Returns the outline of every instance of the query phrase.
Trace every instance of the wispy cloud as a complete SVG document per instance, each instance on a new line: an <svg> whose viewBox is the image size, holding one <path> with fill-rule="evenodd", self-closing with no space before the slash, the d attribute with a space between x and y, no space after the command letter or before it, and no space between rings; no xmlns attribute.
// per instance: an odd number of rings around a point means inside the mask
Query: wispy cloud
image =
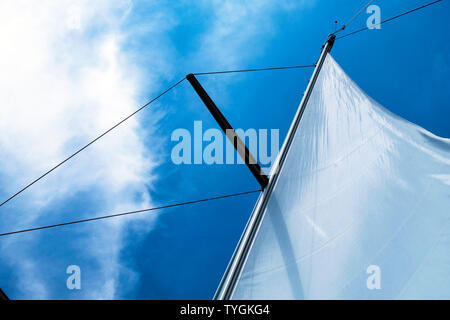
<svg viewBox="0 0 450 320"><path fill-rule="evenodd" d="M0 82L0 193L3 198L28 182L134 110L143 102L138 100L143 94L143 82L147 93L158 88L151 80L143 81L139 68L132 58L136 54L125 47L128 33L123 30L124 21L132 9L132 2L88 1L5 1L0 4L1 29ZM22 195L1 209L2 232L28 226L38 221L60 221L152 205L146 188L154 179L155 156L143 144L143 131L135 118L123 125ZM59 260L71 258L73 264L97 265L96 271L86 275L94 290L82 291L83 298L115 298L117 281L121 268L119 259L124 227L131 219L89 225L80 232L71 234L70 241L77 244L70 254L45 258L39 257L40 242L48 240L40 235L2 239L0 250L10 280L17 279L18 295L27 298L55 298L56 291L52 291L45 277L36 277L37 273L50 269ZM61 212L67 200L75 197L81 192L88 198L77 205L76 216ZM155 46L149 54L160 56L159 65L165 62L161 56L164 48ZM144 230L149 231L152 219L141 216L133 219L146 219ZM152 33L151 25L145 29L148 34ZM1 279L4 284L8 279Z"/></svg>
<svg viewBox="0 0 450 320"><path fill-rule="evenodd" d="M273 1L269 0L247 1L228 0L224 1L217 0L215 1L203 1L202 5L209 10L211 23L210 28L204 34L201 39L201 49L195 53L202 57L202 63L206 61L210 63L217 68L231 68L240 66L251 58L257 57L263 53L270 41L278 32L276 21L276 15L284 12L296 10L313 5L315 1L295 1L289 0Z"/></svg>

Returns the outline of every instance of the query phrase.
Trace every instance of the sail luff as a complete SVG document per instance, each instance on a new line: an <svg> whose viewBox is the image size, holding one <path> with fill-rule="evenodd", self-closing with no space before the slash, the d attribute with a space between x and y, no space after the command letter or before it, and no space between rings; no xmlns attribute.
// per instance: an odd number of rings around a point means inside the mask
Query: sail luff
<svg viewBox="0 0 450 320"><path fill-rule="evenodd" d="M308 102L321 69L327 55L332 49L336 37L333 34L324 45L321 54L311 78L306 89L301 102L276 161L272 167L268 185L264 191L259 197L247 224L221 281L215 294L214 300L229 300L232 296L237 283L259 229L269 199L273 189L277 182L278 174L282 167L287 154L291 145L303 113Z"/></svg>

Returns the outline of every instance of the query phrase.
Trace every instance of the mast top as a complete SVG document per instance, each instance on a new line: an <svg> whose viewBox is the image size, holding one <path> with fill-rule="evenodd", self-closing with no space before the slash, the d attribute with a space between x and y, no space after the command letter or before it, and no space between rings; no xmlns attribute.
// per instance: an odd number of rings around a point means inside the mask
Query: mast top
<svg viewBox="0 0 450 320"><path fill-rule="evenodd" d="M324 48L327 46L327 52L330 52L333 46L336 39L336 35L332 34L328 39L326 43L321 47Z"/></svg>

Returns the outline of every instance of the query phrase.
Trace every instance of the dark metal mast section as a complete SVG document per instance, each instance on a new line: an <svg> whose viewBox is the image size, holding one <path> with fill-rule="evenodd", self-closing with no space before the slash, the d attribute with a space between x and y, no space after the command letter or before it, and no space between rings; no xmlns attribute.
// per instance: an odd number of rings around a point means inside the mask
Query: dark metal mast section
<svg viewBox="0 0 450 320"><path fill-rule="evenodd" d="M278 158L273 167L271 176L266 188L259 198L246 226L244 231L232 257L214 297L215 300L228 300L232 298L233 293L259 229L270 197L278 179L280 170L282 168L300 122L303 113L308 102L319 74L326 57L332 48L335 40L336 36L332 35L324 45L319 60L316 65L315 69L307 87L302 100L290 128Z"/></svg>
<svg viewBox="0 0 450 320"><path fill-rule="evenodd" d="M5 294L1 288L0 289L0 301L4 300L2 301L10 300L6 294Z"/></svg>
<svg viewBox="0 0 450 320"><path fill-rule="evenodd" d="M269 179L259 165L244 143L224 116L193 74L189 74L185 77L190 83L196 92L226 135L256 179L263 189L267 186Z"/></svg>

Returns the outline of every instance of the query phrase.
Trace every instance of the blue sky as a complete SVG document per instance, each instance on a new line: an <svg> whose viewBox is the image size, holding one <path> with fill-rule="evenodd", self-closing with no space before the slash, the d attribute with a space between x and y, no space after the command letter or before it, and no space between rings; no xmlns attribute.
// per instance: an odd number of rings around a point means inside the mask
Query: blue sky
<svg viewBox="0 0 450 320"><path fill-rule="evenodd" d="M0 17L6 24L0 33L5 40L0 54L3 71L0 80L0 197L5 198L164 89L190 72L311 64L317 60L322 45L336 20L343 24L367 1L289 1L254 1L186 1L170 2L98 1L94 6L86 1L47 1L31 6L10 2L0 4ZM0 286L12 298L47 299L208 299L212 297L257 198L255 194L179 208L1 238L0 243ZM0 209L0 232L207 197L256 189L258 184L244 165L174 165L169 154L175 143L170 140L171 133L178 127L193 131L194 120L202 120L204 130L218 127L188 83L184 82L169 94ZM360 87L390 111L442 137L450 137L450 81L450 53L447 32L448 0L382 26L382 30L371 30L337 41L331 54ZM283 140L313 69L296 70L204 76L197 77L235 128L278 129ZM423 0L375 1L384 19L423 4ZM74 264L81 267L82 290L66 289L66 267ZM349 26L349 31L363 27L368 15L364 13Z"/></svg>

